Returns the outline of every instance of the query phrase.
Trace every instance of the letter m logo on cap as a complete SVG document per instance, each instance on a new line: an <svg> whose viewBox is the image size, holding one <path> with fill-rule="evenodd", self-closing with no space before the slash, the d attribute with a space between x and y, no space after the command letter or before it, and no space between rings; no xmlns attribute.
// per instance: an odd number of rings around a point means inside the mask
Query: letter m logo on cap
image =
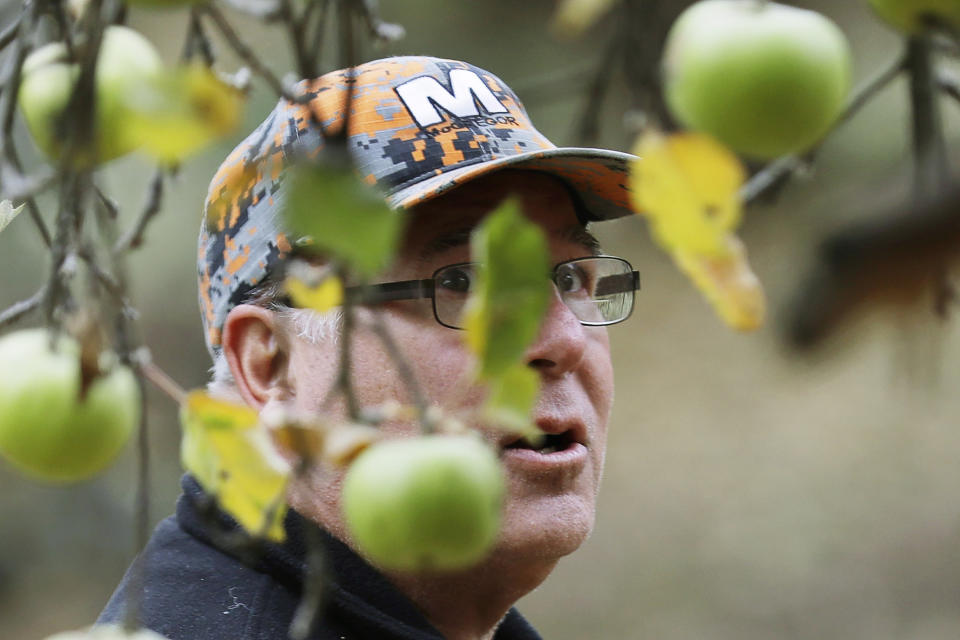
<svg viewBox="0 0 960 640"><path fill-rule="evenodd" d="M414 120L422 127L438 124L444 120L437 108L441 108L458 118L463 118L480 115L478 109L478 103L490 114L505 113L509 111L483 81L477 73L466 69L454 69L449 72L450 91L435 78L430 76L422 76L406 82L396 87L396 91Z"/></svg>

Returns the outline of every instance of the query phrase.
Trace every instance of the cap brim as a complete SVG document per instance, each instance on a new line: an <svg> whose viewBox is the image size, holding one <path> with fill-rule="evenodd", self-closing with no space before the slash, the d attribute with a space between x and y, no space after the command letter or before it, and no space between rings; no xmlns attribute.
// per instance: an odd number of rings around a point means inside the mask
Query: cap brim
<svg viewBox="0 0 960 640"><path fill-rule="evenodd" d="M386 198L392 207L406 209L426 201L479 177L507 168L542 171L565 179L581 198L581 203L591 220L604 220L622 217L632 213L628 183L629 166L638 157L631 154L607 150L584 148L557 148L489 160L440 174L400 188Z"/></svg>

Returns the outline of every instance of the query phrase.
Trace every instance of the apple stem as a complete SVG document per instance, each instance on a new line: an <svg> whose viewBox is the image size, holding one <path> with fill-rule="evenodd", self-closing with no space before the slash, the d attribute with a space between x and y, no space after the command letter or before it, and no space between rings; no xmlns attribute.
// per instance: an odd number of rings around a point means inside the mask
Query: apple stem
<svg viewBox="0 0 960 640"><path fill-rule="evenodd" d="M140 373L155 386L178 404L182 404L187 396L186 391L171 377L152 361L148 352L144 352L143 356L138 358L137 368Z"/></svg>

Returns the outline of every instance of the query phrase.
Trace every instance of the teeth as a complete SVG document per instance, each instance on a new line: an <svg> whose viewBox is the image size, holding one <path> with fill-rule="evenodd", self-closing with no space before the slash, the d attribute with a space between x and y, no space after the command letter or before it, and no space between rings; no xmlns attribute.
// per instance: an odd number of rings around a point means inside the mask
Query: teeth
<svg viewBox="0 0 960 640"><path fill-rule="evenodd" d="M553 453L557 451L557 448L554 446L548 446L541 449L538 452L542 454L549 454Z"/></svg>

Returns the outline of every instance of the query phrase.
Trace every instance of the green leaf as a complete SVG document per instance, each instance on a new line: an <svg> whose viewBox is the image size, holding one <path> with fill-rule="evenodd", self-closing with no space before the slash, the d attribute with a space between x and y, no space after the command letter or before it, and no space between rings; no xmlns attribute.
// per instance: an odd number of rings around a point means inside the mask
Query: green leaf
<svg viewBox="0 0 960 640"><path fill-rule="evenodd" d="M490 380L501 376L522 359L525 351L536 337L550 300L549 255L547 242L539 227L525 218L516 199L509 199L492 213L474 230L471 241L473 260L481 264L477 272L477 282L465 311L465 326L467 343L480 360L479 378Z"/></svg>
<svg viewBox="0 0 960 640"><path fill-rule="evenodd" d="M486 421L495 425L504 430L526 437L533 442L544 434L530 419L531 414L539 392L540 378L536 371L520 361L508 369L496 378L490 381L489 392L483 411Z"/></svg>
<svg viewBox="0 0 960 640"><path fill-rule="evenodd" d="M23 209L25 205L22 204L18 207L13 207L13 203L9 200L0 201L0 231L1 233Z"/></svg>
<svg viewBox="0 0 960 640"><path fill-rule="evenodd" d="M181 461L185 468L192 473L207 492L216 497L218 504L250 533L277 541L284 540L282 521L286 511L285 495L286 485L291 469L274 447L266 428L260 424L257 412L246 406L215 399L200 391L192 391L185 399L181 408L182 439L181 444Z"/></svg>
<svg viewBox="0 0 960 640"><path fill-rule="evenodd" d="M296 235L310 238L306 251L331 256L363 277L370 277L386 267L394 254L403 223L402 214L387 207L382 193L358 179L348 162L299 166L292 170L284 214L288 228Z"/></svg>

